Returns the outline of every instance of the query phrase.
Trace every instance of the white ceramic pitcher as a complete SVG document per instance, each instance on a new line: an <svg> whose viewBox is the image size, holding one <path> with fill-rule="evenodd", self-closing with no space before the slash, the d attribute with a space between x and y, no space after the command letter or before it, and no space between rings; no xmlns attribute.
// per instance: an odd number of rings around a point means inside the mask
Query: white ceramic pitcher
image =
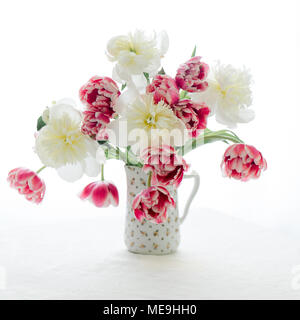
<svg viewBox="0 0 300 320"><path fill-rule="evenodd" d="M185 206L184 212L182 216L179 216L177 190L172 186L167 187L176 204L175 208L169 208L167 212L167 222L160 224L158 224L146 221L142 222L136 219L132 207L133 200L138 193L147 187L146 184L148 176L143 172L141 168L134 166L125 166L127 178L127 209L125 231L125 243L129 251L135 253L143 254L162 255L169 254L176 251L179 245L180 237L179 227L186 217L188 213L190 205L196 194L199 188L200 180L198 173L194 171L190 174L184 175L184 179L189 178L194 178L194 186Z"/></svg>

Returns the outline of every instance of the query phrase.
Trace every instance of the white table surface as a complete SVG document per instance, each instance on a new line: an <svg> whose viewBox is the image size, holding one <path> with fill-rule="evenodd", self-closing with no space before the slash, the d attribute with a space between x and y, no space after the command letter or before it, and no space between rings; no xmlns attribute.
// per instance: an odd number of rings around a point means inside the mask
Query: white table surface
<svg viewBox="0 0 300 320"><path fill-rule="evenodd" d="M126 251L123 241L123 226L124 220L121 214L99 214L99 216L88 216L31 215L27 213L2 215L0 227L0 267L5 271L6 278L5 288L0 289L0 299L268 299L300 299L300 291L292 287L293 271L300 263L300 243L286 235L207 209L199 209L192 211L181 229L182 241L179 251L175 254L167 256L145 256L133 254Z"/></svg>

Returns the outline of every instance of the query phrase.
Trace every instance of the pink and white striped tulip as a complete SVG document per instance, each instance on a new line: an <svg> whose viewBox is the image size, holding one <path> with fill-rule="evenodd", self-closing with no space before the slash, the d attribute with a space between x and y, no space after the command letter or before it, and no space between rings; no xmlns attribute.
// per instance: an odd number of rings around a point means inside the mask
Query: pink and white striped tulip
<svg viewBox="0 0 300 320"><path fill-rule="evenodd" d="M151 185L163 185L161 186L173 185L177 188L180 184L183 178L184 172L188 170L189 167L183 158L179 155L178 155L173 147L168 145L159 146L149 147L144 150L141 155L141 159L144 163L143 170L146 172L152 172L151 181Z"/></svg>
<svg viewBox="0 0 300 320"><path fill-rule="evenodd" d="M204 103L196 103L189 99L185 99L180 101L174 106L172 108L175 114L179 119L183 121L188 131L190 136L194 138L198 136L201 132L201 130L205 129L207 125L207 118L210 113L209 107Z"/></svg>
<svg viewBox="0 0 300 320"><path fill-rule="evenodd" d="M98 182L93 182L87 185L80 194L79 197L83 200L88 200L93 203L96 207L103 208L110 206L108 205L118 206L119 202L119 197L118 190L115 185L107 181L96 181Z"/></svg>
<svg viewBox="0 0 300 320"><path fill-rule="evenodd" d="M145 219L153 223L159 224L165 222L167 218L167 212L168 208L172 206L175 207L175 203L169 192L165 187L159 186L152 186L148 188L141 191L134 199L132 205L133 210L136 217L141 222Z"/></svg>
<svg viewBox="0 0 300 320"><path fill-rule="evenodd" d="M81 87L79 92L80 100L87 106L91 106L100 107L100 108L104 105L109 105L112 109L116 102L116 101L120 94L118 87L115 81L108 77L93 76L86 84Z"/></svg>
<svg viewBox="0 0 300 320"><path fill-rule="evenodd" d="M99 141L105 141L109 140L109 132L106 127L102 127L104 128L101 128L98 132L96 136L96 140Z"/></svg>
<svg viewBox="0 0 300 320"><path fill-rule="evenodd" d="M224 154L223 160L221 166L224 176L235 179L243 181L247 181L250 179L255 179L260 177L262 171L267 169L267 163L260 152L254 147L249 145L243 144L234 144L227 148Z"/></svg>
<svg viewBox="0 0 300 320"><path fill-rule="evenodd" d="M82 127L82 132L94 138L97 134L101 128L105 127L116 114L114 107L119 96L120 92L116 83L112 79L108 77L104 77L94 76L84 85L81 88L79 92L80 100L86 105L86 109L83 113L84 117Z"/></svg>
<svg viewBox="0 0 300 320"><path fill-rule="evenodd" d="M201 57L197 56L192 58L180 66L177 72L175 80L178 87L189 92L199 92L204 91L208 87L208 83L204 80L207 78L209 67L206 63L200 61Z"/></svg>
<svg viewBox="0 0 300 320"><path fill-rule="evenodd" d="M106 126L110 123L110 119L113 117L114 111L109 106L105 106L103 105L100 110L100 107L89 106L83 113L83 118L81 130L84 134L88 135L95 138L97 136L101 129L106 128Z"/></svg>
<svg viewBox="0 0 300 320"><path fill-rule="evenodd" d="M146 91L148 93L152 93L153 95L154 103L158 104L157 103L162 100L168 105L172 105L178 102L179 98L179 90L174 79L166 75L162 75L158 74L153 79L152 83L147 86Z"/></svg>
<svg viewBox="0 0 300 320"><path fill-rule="evenodd" d="M7 180L12 188L17 189L20 194L24 195L27 200L32 202L38 204L43 200L46 188L44 181L33 171L26 168L20 167L14 169L9 172Z"/></svg>

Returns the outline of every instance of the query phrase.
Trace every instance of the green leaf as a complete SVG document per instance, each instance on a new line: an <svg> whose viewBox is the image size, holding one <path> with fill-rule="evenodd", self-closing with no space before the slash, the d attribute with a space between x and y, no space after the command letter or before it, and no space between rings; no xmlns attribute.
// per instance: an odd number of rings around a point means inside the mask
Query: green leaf
<svg viewBox="0 0 300 320"><path fill-rule="evenodd" d="M150 73L145 72L143 73L146 79L148 84L150 83L149 74Z"/></svg>
<svg viewBox="0 0 300 320"><path fill-rule="evenodd" d="M226 130L212 131L208 129L205 129L203 133L199 136L197 138L188 140L185 145L177 149L176 147L176 150L180 153L178 154L184 155L198 147L202 145L219 141L221 141L227 144L229 144L229 142L236 143L244 143L236 134L229 130Z"/></svg>
<svg viewBox="0 0 300 320"><path fill-rule="evenodd" d="M181 100L186 99L190 99L190 96L189 96L187 91L183 90L181 90L180 93L180 99L183 99Z"/></svg>
<svg viewBox="0 0 300 320"><path fill-rule="evenodd" d="M194 48L191 56L192 58L195 57L196 53L197 45L196 47L196 44Z"/></svg>
<svg viewBox="0 0 300 320"><path fill-rule="evenodd" d="M122 91L126 88L127 84L125 82L123 85L122 83L121 91Z"/></svg>
<svg viewBox="0 0 300 320"><path fill-rule="evenodd" d="M43 127L47 124L43 121L42 116L40 116L37 121L37 129L38 131L43 128Z"/></svg>
<svg viewBox="0 0 300 320"><path fill-rule="evenodd" d="M166 74L164 68L163 70L163 66L158 73L158 74L163 75L165 75Z"/></svg>

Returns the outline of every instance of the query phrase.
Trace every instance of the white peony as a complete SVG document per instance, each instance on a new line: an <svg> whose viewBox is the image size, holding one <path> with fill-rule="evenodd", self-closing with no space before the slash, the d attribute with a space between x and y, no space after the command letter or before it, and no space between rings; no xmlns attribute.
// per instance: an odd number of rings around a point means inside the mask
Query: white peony
<svg viewBox="0 0 300 320"><path fill-rule="evenodd" d="M232 128L236 126L237 123L246 123L254 119L255 114L253 110L248 109L252 103L251 78L249 71L244 68L242 69L237 69L230 65L222 65L218 62L211 70L207 79L208 87L204 92L198 93L191 93L190 95L195 102L204 102L211 108L211 114L215 114L217 121Z"/></svg>
<svg viewBox="0 0 300 320"><path fill-rule="evenodd" d="M98 146L97 142L81 132L81 124L82 116L80 112L74 108L75 104L72 100L64 99L59 101L49 108L47 125L42 128L38 133L35 146L37 154L44 165L55 168L60 176L67 181L73 182L82 177L84 173L90 176L98 176L100 169L100 165L95 159Z"/></svg>
<svg viewBox="0 0 300 320"><path fill-rule="evenodd" d="M168 50L169 42L166 32L162 32L157 35L147 36L143 31L137 30L133 33L126 35L117 36L110 39L107 45L107 54L110 60L116 62L113 73L113 78L117 81L122 82L122 81L126 82L131 81L133 75L141 75L145 72L154 75L158 70L160 66L160 60Z"/></svg>
<svg viewBox="0 0 300 320"><path fill-rule="evenodd" d="M177 118L171 108L162 101L157 104L154 103L153 98L151 94L146 94L140 95L137 91L127 90L120 96L120 100L118 105L121 116L119 119L113 121L108 125L108 129L112 131L117 139L116 143L120 146L125 147L128 145L132 145L133 151L137 152L150 145L160 144L158 143L169 144L179 146L183 145L188 139L188 134L184 124L179 118Z"/></svg>

